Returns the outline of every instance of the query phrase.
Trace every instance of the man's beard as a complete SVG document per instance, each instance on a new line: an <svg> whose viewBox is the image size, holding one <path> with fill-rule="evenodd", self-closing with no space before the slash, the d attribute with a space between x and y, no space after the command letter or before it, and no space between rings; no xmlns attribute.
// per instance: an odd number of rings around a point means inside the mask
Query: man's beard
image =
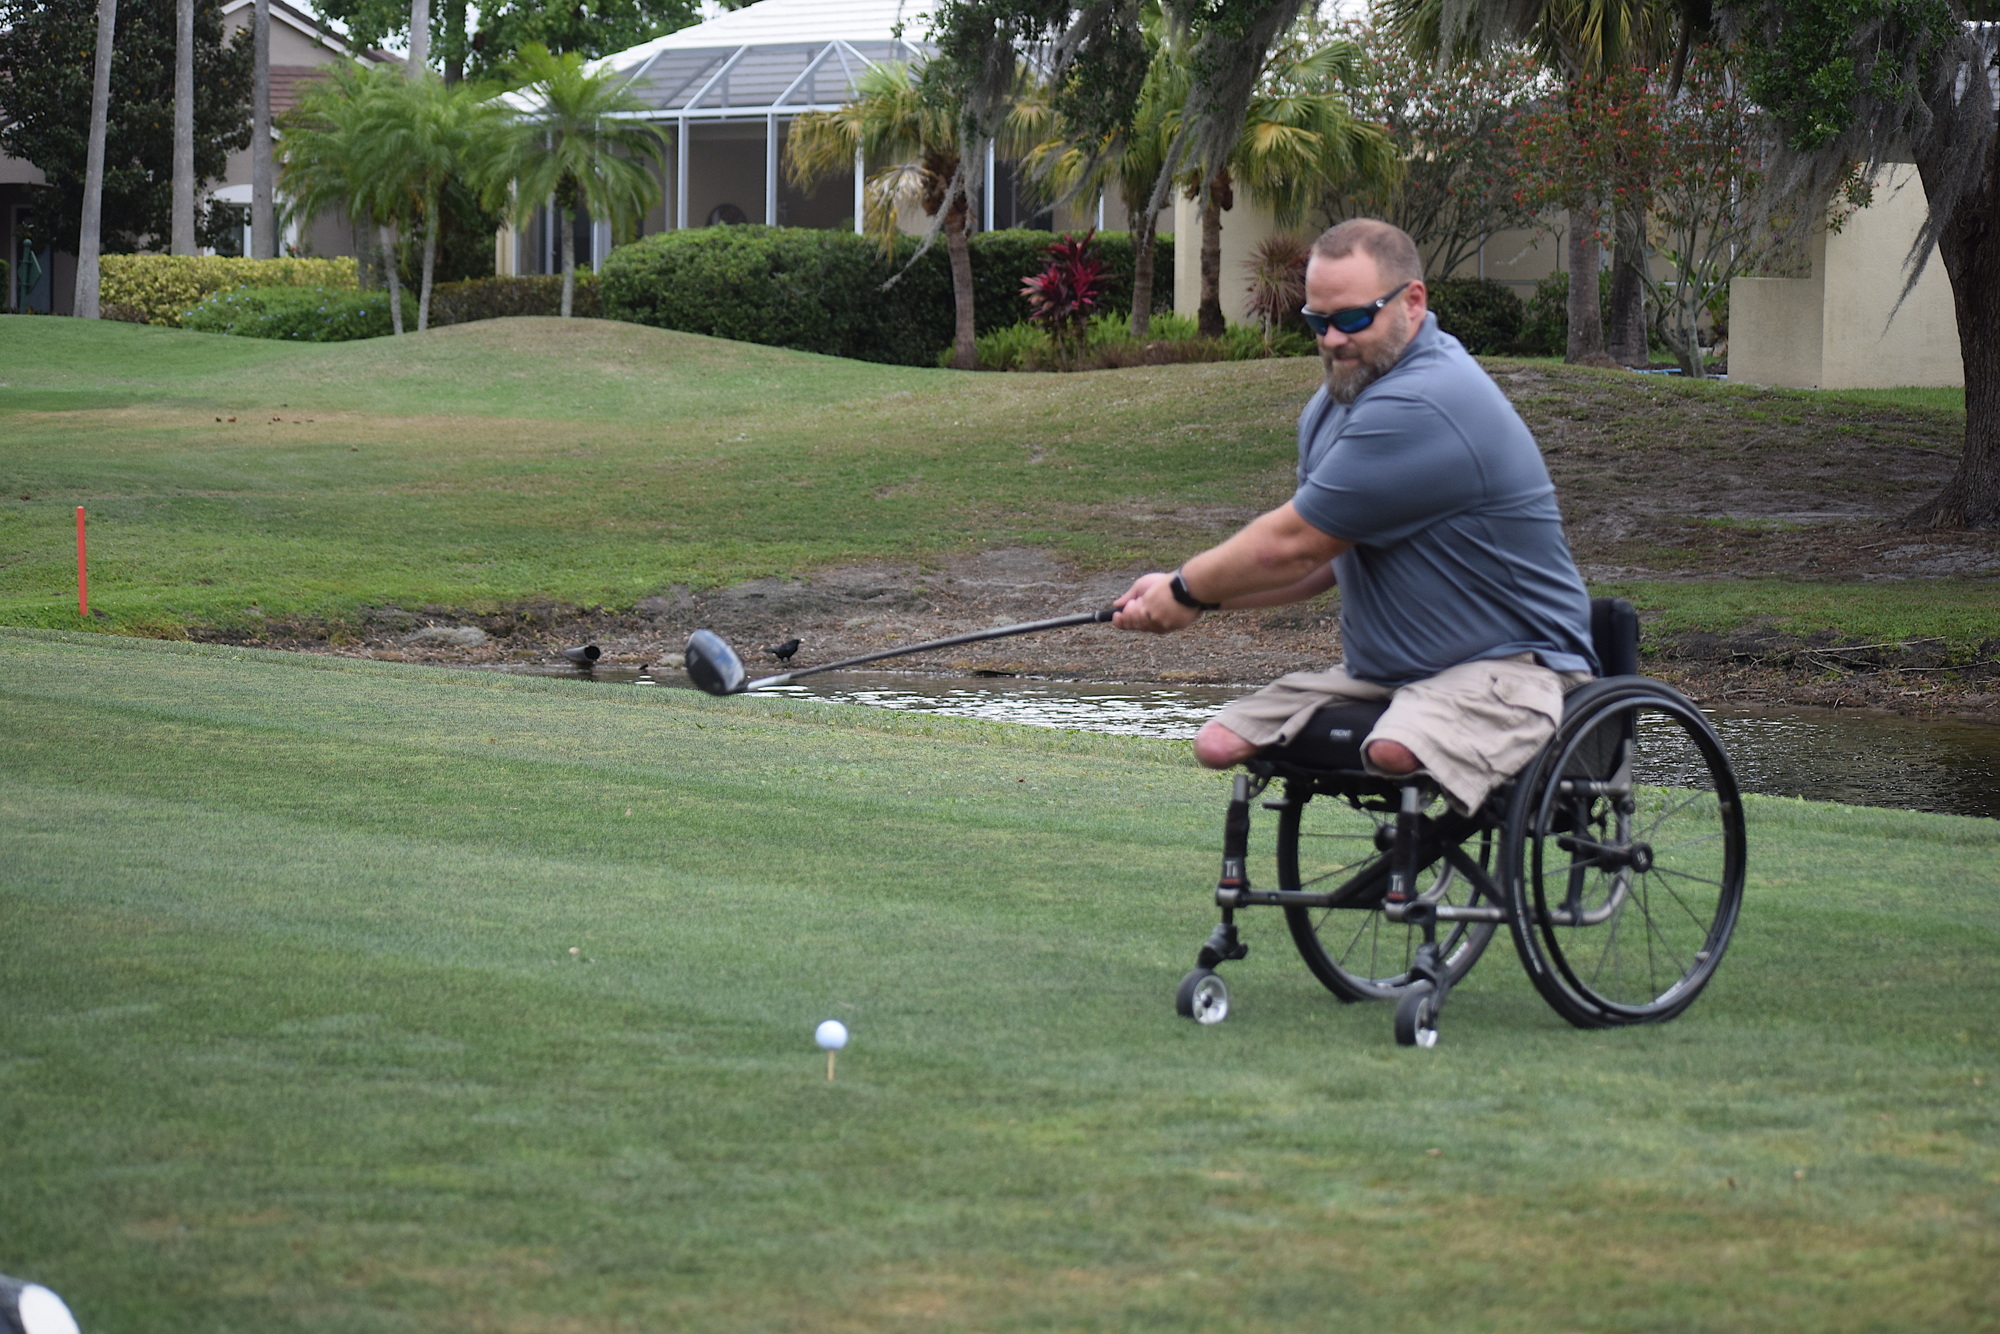
<svg viewBox="0 0 2000 1334"><path fill-rule="evenodd" d="M1411 339L1410 321L1405 311L1398 305L1394 310L1395 323L1383 339L1368 346L1351 342L1340 349L1353 355L1337 360L1332 351L1320 348L1324 369L1324 383L1329 396L1337 403L1351 404L1361 392L1396 365Z"/></svg>

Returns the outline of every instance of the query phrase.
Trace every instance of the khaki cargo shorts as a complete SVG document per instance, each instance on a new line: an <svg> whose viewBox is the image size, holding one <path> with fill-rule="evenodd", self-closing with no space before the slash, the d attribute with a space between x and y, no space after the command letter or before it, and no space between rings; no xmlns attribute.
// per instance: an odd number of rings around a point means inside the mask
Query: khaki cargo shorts
<svg viewBox="0 0 2000 1334"><path fill-rule="evenodd" d="M1533 654L1463 663L1432 677L1395 689L1351 678L1340 664L1324 671L1289 673L1256 692L1225 706L1212 720L1261 748L1293 741L1319 707L1335 702L1390 700L1389 707L1362 745L1388 739L1406 746L1459 809L1475 811L1494 788L1519 771L1551 737L1561 717L1564 693L1591 679L1588 673L1560 673L1536 663Z"/></svg>

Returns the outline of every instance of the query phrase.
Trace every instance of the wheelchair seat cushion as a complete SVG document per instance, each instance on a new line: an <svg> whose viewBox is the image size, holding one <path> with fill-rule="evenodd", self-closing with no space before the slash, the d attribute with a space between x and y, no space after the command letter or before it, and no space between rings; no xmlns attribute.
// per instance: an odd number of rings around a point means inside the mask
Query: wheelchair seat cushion
<svg viewBox="0 0 2000 1334"><path fill-rule="evenodd" d="M1389 700L1333 703L1318 709L1299 734L1290 743L1265 750L1262 758L1292 769L1360 771L1364 768L1361 745L1389 707Z"/></svg>

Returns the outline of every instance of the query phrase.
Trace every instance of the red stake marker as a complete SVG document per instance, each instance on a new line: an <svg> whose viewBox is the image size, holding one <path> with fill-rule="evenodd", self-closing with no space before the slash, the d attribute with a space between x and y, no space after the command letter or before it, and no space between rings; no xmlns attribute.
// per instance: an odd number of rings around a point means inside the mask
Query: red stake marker
<svg viewBox="0 0 2000 1334"><path fill-rule="evenodd" d="M80 617L88 619L86 543L85 526L85 507L77 506L76 513L78 585L78 604Z"/></svg>

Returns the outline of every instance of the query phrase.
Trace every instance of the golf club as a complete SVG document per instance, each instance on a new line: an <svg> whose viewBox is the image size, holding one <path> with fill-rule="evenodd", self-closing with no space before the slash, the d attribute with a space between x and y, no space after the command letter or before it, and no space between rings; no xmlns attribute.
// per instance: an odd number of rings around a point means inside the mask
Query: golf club
<svg viewBox="0 0 2000 1334"><path fill-rule="evenodd" d="M1090 612L984 630L871 653L751 681L739 656L720 636L707 629L696 630L688 640L683 666L696 687L712 695L725 696L762 688L785 685L803 677L872 662L966 644L1086 624L1111 622L1113 607Z"/></svg>

